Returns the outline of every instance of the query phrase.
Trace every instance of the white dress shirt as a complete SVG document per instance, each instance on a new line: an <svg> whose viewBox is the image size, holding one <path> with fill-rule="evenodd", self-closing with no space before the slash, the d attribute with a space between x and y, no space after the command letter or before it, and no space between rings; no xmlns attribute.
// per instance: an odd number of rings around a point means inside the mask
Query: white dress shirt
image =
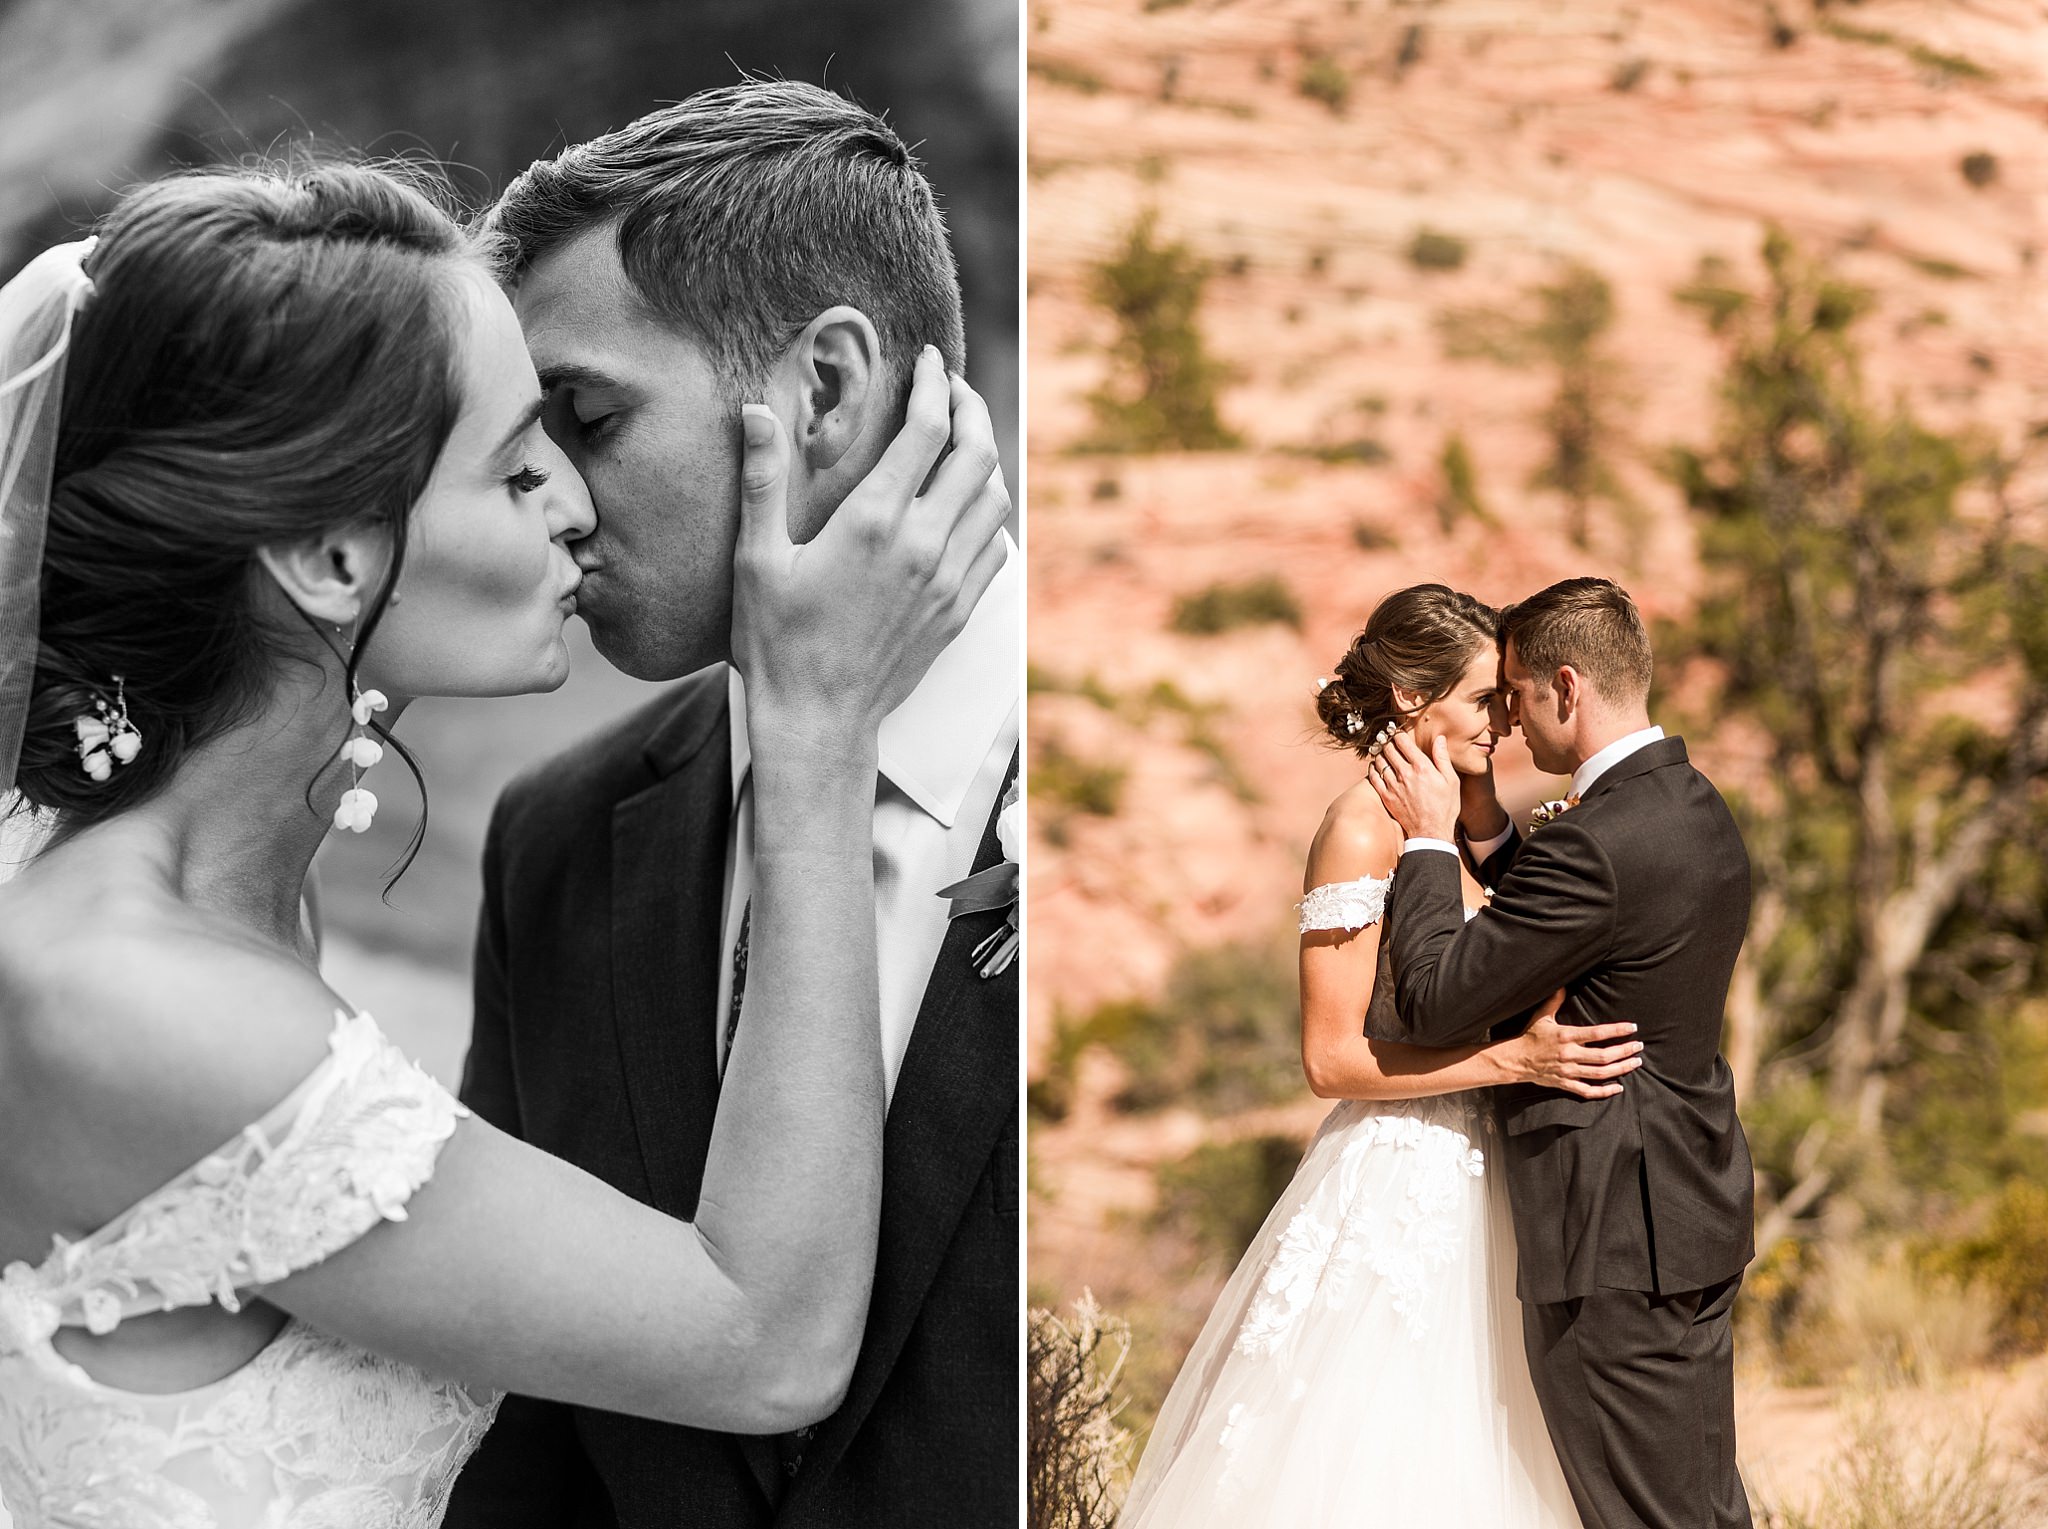
<svg viewBox="0 0 2048 1529"><path fill-rule="evenodd" d="M950 904L938 890L968 875L1019 738L1024 578L1018 548L1004 531L1007 559L963 628L904 702L881 723L873 837L882 1043L887 1089L892 1093L924 994L950 922ZM753 802L743 680L735 668L728 671L733 808L728 835L718 1008L713 1041L722 1073L733 982L733 954L743 913L754 887Z"/></svg>
<svg viewBox="0 0 2048 1529"><path fill-rule="evenodd" d="M1666 736L1661 726L1653 725L1627 734L1605 746L1581 764L1571 777L1570 794L1581 800L1597 780L1615 765L1634 753ZM1475 865L1481 864L1505 842L1512 827L1511 823L1497 835L1482 843L1467 843ZM1402 854L1417 850L1438 850L1455 855L1459 853L1455 844L1434 838L1416 837L1404 840Z"/></svg>

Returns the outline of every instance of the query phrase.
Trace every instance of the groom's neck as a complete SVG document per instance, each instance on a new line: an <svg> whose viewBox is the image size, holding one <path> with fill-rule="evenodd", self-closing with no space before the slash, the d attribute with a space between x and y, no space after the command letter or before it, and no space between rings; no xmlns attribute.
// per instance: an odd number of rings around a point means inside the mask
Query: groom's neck
<svg viewBox="0 0 2048 1529"><path fill-rule="evenodd" d="M1574 741L1572 767L1575 771L1612 743L1652 725L1646 707L1638 706L1624 711L1607 711L1587 715Z"/></svg>

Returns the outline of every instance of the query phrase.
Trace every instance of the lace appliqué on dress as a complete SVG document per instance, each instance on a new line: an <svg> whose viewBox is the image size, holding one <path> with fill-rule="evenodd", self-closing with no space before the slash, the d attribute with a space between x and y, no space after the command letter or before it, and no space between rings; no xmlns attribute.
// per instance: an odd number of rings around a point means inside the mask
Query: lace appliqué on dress
<svg viewBox="0 0 2048 1529"><path fill-rule="evenodd" d="M389 1043L367 1015L338 1017L321 1067L265 1118L85 1241L58 1241L41 1268L15 1262L0 1277L0 1491L17 1529L102 1525L144 1529L430 1529L441 1522L455 1475L493 1421L498 1400L290 1321L247 1365L207 1387L160 1396L102 1387L49 1341L61 1322L105 1333L129 1316L216 1301L233 1311L258 1287L319 1262L385 1220L404 1220L406 1201L431 1176L439 1151L467 1110Z"/></svg>
<svg viewBox="0 0 2048 1529"><path fill-rule="evenodd" d="M1377 923L1384 914L1386 899L1393 879L1391 874L1383 878L1366 877L1350 881L1325 884L1311 889L1297 905L1300 933L1342 929L1352 931Z"/></svg>
<svg viewBox="0 0 2048 1529"><path fill-rule="evenodd" d="M1337 1170L1341 1176L1354 1172L1361 1154L1392 1150L1411 1155L1400 1201L1390 1205L1372 1196L1346 1202L1335 1225L1312 1202L1297 1213L1284 1231L1234 1345L1245 1355L1272 1354L1319 1292L1331 1309L1341 1308L1360 1267L1368 1269L1389 1293L1391 1306L1412 1338L1422 1337L1421 1300L1431 1274L1462 1252L1456 1212L1462 1179L1482 1176L1485 1158L1463 1130L1428 1113L1386 1112L1353 1124Z"/></svg>
<svg viewBox="0 0 2048 1529"><path fill-rule="evenodd" d="M406 1200L429 1178L439 1151L467 1110L387 1041L368 1015L340 1016L329 1038L329 1058L286 1103L84 1242L56 1239L51 1258L31 1274L22 1263L7 1268L3 1285L17 1300L33 1292L57 1309L59 1317L104 1335L127 1316L218 1301L228 1311L240 1310L242 1292L283 1279L352 1243L382 1219L404 1220ZM9 1327L0 1313L0 1354L10 1351ZM30 1320L28 1342L50 1321L46 1313Z"/></svg>

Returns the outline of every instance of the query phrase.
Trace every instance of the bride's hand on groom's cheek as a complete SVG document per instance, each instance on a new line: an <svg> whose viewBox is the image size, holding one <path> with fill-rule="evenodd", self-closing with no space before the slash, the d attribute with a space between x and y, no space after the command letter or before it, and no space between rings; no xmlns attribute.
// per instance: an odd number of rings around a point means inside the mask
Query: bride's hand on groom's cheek
<svg viewBox="0 0 2048 1529"><path fill-rule="evenodd" d="M1607 1098L1622 1092L1621 1078L1642 1066L1643 1042L1625 1039L1635 1033L1637 1026L1624 1022L1595 1025L1561 1025L1556 1018L1566 995L1561 989L1540 1007L1528 1028L1504 1045L1511 1047L1511 1067L1520 1080L1590 1099Z"/></svg>
<svg viewBox="0 0 2048 1529"><path fill-rule="evenodd" d="M964 381L948 376L936 351L927 347L916 364L904 424L869 474L851 491L811 542L798 547L788 536L786 504L792 450L780 421L760 404L743 409L742 508L734 561L733 655L748 683L750 705L801 720L804 731L826 741L837 730L870 727L902 701L965 622L1007 556L999 533L1010 509L987 407Z"/></svg>
<svg viewBox="0 0 2048 1529"><path fill-rule="evenodd" d="M1398 732L1368 769L1368 777L1386 810L1408 838L1432 838L1452 842L1462 801L1463 785L1451 763L1447 743L1436 739L1430 754L1425 754L1408 732Z"/></svg>

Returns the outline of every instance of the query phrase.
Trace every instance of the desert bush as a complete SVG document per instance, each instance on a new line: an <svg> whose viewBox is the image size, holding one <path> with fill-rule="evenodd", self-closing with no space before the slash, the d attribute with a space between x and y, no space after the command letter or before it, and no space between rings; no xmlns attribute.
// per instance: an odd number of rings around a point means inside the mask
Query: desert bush
<svg viewBox="0 0 2048 1529"><path fill-rule="evenodd" d="M1033 1307L1028 1317L1028 1416L1027 1429L1028 1523L1031 1529L1107 1529L1115 1521L1117 1493L1128 1475L1129 1433L1117 1424L1116 1384L1130 1347L1128 1327L1100 1311L1091 1294L1084 1291L1069 1322L1047 1308Z"/></svg>
<svg viewBox="0 0 2048 1529"><path fill-rule="evenodd" d="M1962 157L1959 163L1959 170L1965 181L1972 187L1982 188L1991 184L1998 178L1999 166L1996 156L1986 151L1975 151Z"/></svg>
<svg viewBox="0 0 2048 1529"><path fill-rule="evenodd" d="M1248 625L1276 623L1299 629L1304 619L1300 604L1290 587L1276 575L1264 575L1236 583L1218 583L1177 598L1169 624L1173 631L1194 635L1215 635Z"/></svg>
<svg viewBox="0 0 2048 1529"><path fill-rule="evenodd" d="M1057 738L1047 738L1034 749L1029 778L1030 797L1051 809L1052 818L1043 826L1049 837L1054 837L1053 823L1075 812L1098 816L1114 816L1118 810L1126 772L1119 764L1089 762L1069 752Z"/></svg>
<svg viewBox="0 0 2048 1529"><path fill-rule="evenodd" d="M1241 1258L1300 1163L1303 1144L1287 1135L1263 1135L1204 1144L1183 1158L1158 1169L1159 1200L1154 1223L1182 1232L1219 1264L1232 1265Z"/></svg>
<svg viewBox="0 0 2048 1529"><path fill-rule="evenodd" d="M1350 77L1334 57L1325 52L1315 52L1305 58L1296 83L1300 94L1325 106L1334 114L1342 115L1348 104L1351 87Z"/></svg>
<svg viewBox="0 0 2048 1529"><path fill-rule="evenodd" d="M1832 1251L1820 1261L1818 1274L1800 1294L1799 1310L1785 1339L1784 1356L1800 1376L1828 1380L1854 1375L1916 1383L1938 1382L1986 1359L1992 1351L1998 1317L1997 1299L1982 1286L1950 1275L1927 1271L1895 1249L1873 1254L1846 1247Z"/></svg>
<svg viewBox="0 0 2048 1529"><path fill-rule="evenodd" d="M1810 1508L1764 1507L1758 1518L1759 1529L2024 1529L2024 1503L2004 1464L1997 1459L1982 1423L1963 1439L1941 1439L1916 1449L1880 1408L1870 1407L1855 1419L1848 1442L1831 1464L1819 1501Z"/></svg>
<svg viewBox="0 0 2048 1529"><path fill-rule="evenodd" d="M1383 465L1392 459L1392 453L1382 442L1374 438L1362 436L1343 441L1287 448L1291 453L1332 465L1357 465L1376 466Z"/></svg>
<svg viewBox="0 0 2048 1529"><path fill-rule="evenodd" d="M1464 266L1468 253L1467 242L1455 236L1425 227L1415 233L1407 249L1407 257L1413 266L1423 271L1456 271Z"/></svg>
<svg viewBox="0 0 2048 1529"><path fill-rule="evenodd" d="M1211 268L1185 243L1160 238L1155 213L1148 210L1133 223L1119 252L1092 270L1090 294L1114 319L1118 330L1110 348L1112 380L1087 396L1097 426L1083 448L1093 450L1223 449L1236 443L1217 413L1217 395L1230 370L1208 354L1196 321Z"/></svg>
<svg viewBox="0 0 2048 1529"><path fill-rule="evenodd" d="M1453 431L1445 438L1438 464L1442 480L1436 503L1440 526L1448 535L1460 519L1473 519L1485 526L1494 527L1499 523L1483 501L1478 488L1476 467L1461 432Z"/></svg>
<svg viewBox="0 0 2048 1529"><path fill-rule="evenodd" d="M1029 72L1047 83L1088 95L1099 94L1106 86L1106 81L1092 70L1082 65L1058 59L1033 56L1029 65Z"/></svg>
<svg viewBox="0 0 2048 1529"><path fill-rule="evenodd" d="M1617 65L1610 78L1610 88L1619 93L1631 93L1647 76L1652 66L1649 59L1638 56L1627 59Z"/></svg>
<svg viewBox="0 0 2048 1529"><path fill-rule="evenodd" d="M1997 1338L2013 1349L2032 1351L2048 1346L2048 1188L2036 1182L2010 1182L1995 1202L1988 1224L1983 1233L1924 1252L1919 1261L1930 1276L1982 1288L1994 1303Z"/></svg>
<svg viewBox="0 0 2048 1529"><path fill-rule="evenodd" d="M1213 946L1184 953L1176 962L1158 1000L1126 999L1103 1004L1081 1019L1060 1018L1039 1097L1041 1106L1063 1110L1073 1063L1088 1045L1103 1044L1123 1061L1131 1076L1115 1101L1120 1108L1142 1111L1183 1104L1217 1114L1297 1096L1306 1089L1300 1072L1296 975L1292 947L1273 944Z"/></svg>

